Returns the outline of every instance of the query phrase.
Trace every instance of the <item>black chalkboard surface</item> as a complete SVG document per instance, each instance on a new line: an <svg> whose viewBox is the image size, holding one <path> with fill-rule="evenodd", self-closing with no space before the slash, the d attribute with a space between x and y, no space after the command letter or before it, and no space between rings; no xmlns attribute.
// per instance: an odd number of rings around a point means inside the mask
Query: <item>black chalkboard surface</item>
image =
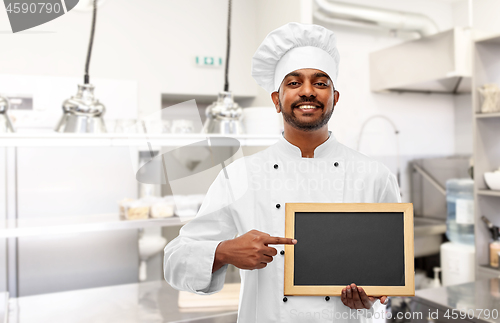
<svg viewBox="0 0 500 323"><path fill-rule="evenodd" d="M413 206L409 203L286 203L286 237L297 239L297 244L285 246L285 295L322 295L339 296L346 285L354 283L364 288L369 296L414 296L413 243Z"/></svg>

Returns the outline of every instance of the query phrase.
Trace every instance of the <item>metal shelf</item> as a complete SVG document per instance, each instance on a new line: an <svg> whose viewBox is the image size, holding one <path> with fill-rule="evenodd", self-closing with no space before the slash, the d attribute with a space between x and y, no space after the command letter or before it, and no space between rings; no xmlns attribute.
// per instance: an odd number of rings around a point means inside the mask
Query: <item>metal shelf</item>
<svg viewBox="0 0 500 323"><path fill-rule="evenodd" d="M473 129L474 171L481 176L474 183L474 192L476 204L474 208L475 216L475 246L476 250L475 259L476 279L483 278L499 277L500 270L487 266L489 258L489 252L488 248L491 237L480 219L482 215L488 216L493 223L499 220L495 211L500 204L500 191L487 189L482 180L482 174L491 170L499 161L498 149L500 148L498 140L498 122L500 122L500 112L480 113L480 92L475 90L472 93ZM486 32L474 30L474 45L472 62L473 66L473 84L479 85L500 82L500 67L499 63L500 45L500 32Z"/></svg>
<svg viewBox="0 0 500 323"><path fill-rule="evenodd" d="M115 147L138 146L143 146L147 147L149 142L153 146L172 146L174 147L183 146L206 140L208 136L205 134L158 134L154 135L113 133L107 134L103 134L43 133L37 134L29 133L10 133L8 134L0 134L0 147L89 147L104 146ZM239 140L241 146L269 146L275 143L279 138L280 134L272 135L259 135L255 134L235 135L228 135L210 134L211 138L229 137Z"/></svg>
<svg viewBox="0 0 500 323"><path fill-rule="evenodd" d="M500 279L500 269L492 267L488 264L478 264L476 268L476 277L480 277L480 279L490 278L495 277L499 277Z"/></svg>
<svg viewBox="0 0 500 323"><path fill-rule="evenodd" d="M477 119L490 118L500 118L500 112L495 112L497 113L476 113L475 116Z"/></svg>
<svg viewBox="0 0 500 323"><path fill-rule="evenodd" d="M82 216L72 216L48 218L44 217L38 218L23 219L0 221L0 238L4 238L34 236L66 233L94 232L99 231L120 230L144 228L149 227L157 227L178 226L183 225L195 217L175 217L153 219L135 220L122 220L117 213L115 214L106 214Z"/></svg>
<svg viewBox="0 0 500 323"><path fill-rule="evenodd" d="M495 44L500 44L500 34L496 33L486 32L481 32L480 34L474 37L475 38L474 40L476 44L486 43ZM479 33L477 30L476 33Z"/></svg>
<svg viewBox="0 0 500 323"><path fill-rule="evenodd" d="M489 196L496 196L500 197L500 191L485 189L481 190L478 190L477 193L478 195Z"/></svg>
<svg viewBox="0 0 500 323"><path fill-rule="evenodd" d="M493 267L488 264L483 264L479 266L486 270L496 274L500 275L500 268Z"/></svg>

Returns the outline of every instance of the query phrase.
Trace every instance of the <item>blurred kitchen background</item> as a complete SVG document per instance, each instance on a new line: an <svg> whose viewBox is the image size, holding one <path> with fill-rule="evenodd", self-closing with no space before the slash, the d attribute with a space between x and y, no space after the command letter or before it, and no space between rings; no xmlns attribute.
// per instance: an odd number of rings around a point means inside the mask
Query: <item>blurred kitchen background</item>
<svg viewBox="0 0 500 323"><path fill-rule="evenodd" d="M403 201L415 204L415 260L417 297L392 299L386 311L426 311L430 309L500 308L500 282L498 229L500 217L500 153L500 2L495 0L233 0L231 8L231 38L228 75L230 93L224 92L228 18L228 0L99 0L90 67L90 79L95 97L106 107L103 116L84 116L79 126L71 126L62 104L76 94L78 85L82 84L92 19L92 1L81 0L75 8L55 20L19 33L11 33L7 12L0 9L0 184L0 321L21 322L169 322L213 317L213 322L236 322L238 289L227 291L223 304L206 302L175 291L162 279L163 248L196 213L220 167L211 167L207 155L192 147L176 154L181 148L207 139L201 132L208 123L206 109L217 105L218 96L226 99L226 108L238 112L243 118L208 132L239 138L242 147L228 146L228 161L263 150L276 142L284 124L275 112L269 94L257 86L250 73L252 56L267 33L289 22L316 23L335 31L341 58L337 89L342 95L328 126L339 142L385 163L398 178ZM138 182L135 173L161 152L171 152L177 167L184 175L167 185L162 179ZM239 284L239 272L233 267L228 270L227 283ZM489 319L470 317L469 321L500 322L493 314ZM94 101L88 107L99 110L101 106ZM408 323L416 318L391 319ZM91 96L92 89L83 87L83 93Z"/></svg>

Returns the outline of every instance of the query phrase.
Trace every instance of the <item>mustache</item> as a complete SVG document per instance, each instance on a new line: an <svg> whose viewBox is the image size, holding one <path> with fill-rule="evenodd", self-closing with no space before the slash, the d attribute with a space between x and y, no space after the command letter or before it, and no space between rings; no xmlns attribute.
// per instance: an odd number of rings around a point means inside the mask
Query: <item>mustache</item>
<svg viewBox="0 0 500 323"><path fill-rule="evenodd" d="M310 103L318 106L322 109L324 108L324 104L315 99L306 98L302 98L296 101L291 104L291 108L293 109L297 108L298 105L305 103Z"/></svg>

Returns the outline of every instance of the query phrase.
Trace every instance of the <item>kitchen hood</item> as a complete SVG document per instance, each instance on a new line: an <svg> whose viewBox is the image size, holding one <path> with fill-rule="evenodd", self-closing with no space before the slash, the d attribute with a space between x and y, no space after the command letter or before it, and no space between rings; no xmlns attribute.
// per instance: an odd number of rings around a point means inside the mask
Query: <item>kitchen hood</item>
<svg viewBox="0 0 500 323"><path fill-rule="evenodd" d="M385 49L370 54L370 78L371 90L375 92L391 91L396 92L443 93L455 94L471 92L471 54L472 43L471 32L469 28L457 27L453 29L407 42Z"/></svg>

